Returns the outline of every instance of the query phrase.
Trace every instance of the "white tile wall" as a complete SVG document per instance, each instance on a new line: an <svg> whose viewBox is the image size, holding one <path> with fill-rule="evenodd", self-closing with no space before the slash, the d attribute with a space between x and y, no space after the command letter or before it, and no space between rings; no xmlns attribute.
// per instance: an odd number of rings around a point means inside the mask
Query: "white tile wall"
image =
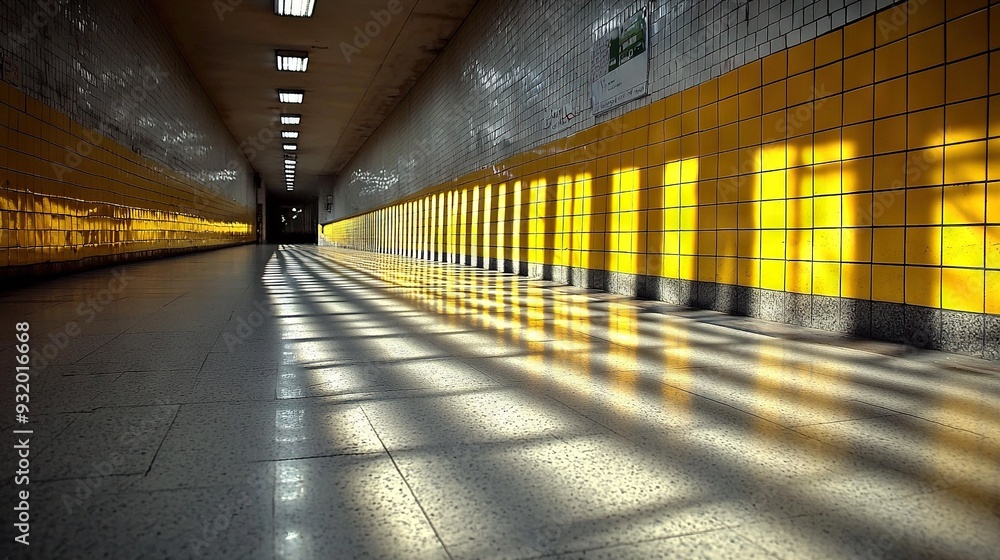
<svg viewBox="0 0 1000 560"><path fill-rule="evenodd" d="M746 63L810 39L892 4L891 0L481 0L445 50L337 178L320 196L335 194L334 213L319 216L324 223L382 205L607 120L717 76ZM595 39L643 7L648 6L650 17L650 95L596 117L591 113L588 81L590 50ZM546 130L545 114L569 102L582 115L570 129L554 132Z"/></svg>
<svg viewBox="0 0 1000 560"><path fill-rule="evenodd" d="M142 0L4 0L0 5L0 54L18 61L23 73L21 91L69 115L72 119L204 185L207 190L252 207L255 203L251 166L148 3Z"/></svg>

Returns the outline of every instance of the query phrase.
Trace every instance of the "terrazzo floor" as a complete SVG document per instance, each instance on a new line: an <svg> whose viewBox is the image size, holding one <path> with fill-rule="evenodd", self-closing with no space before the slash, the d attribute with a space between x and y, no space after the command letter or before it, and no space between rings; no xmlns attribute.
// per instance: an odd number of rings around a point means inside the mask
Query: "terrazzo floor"
<svg viewBox="0 0 1000 560"><path fill-rule="evenodd" d="M0 555L12 558L418 558L996 558L1000 547L1000 364L645 301L456 265L315 246L246 246L81 273L0 294L4 328L0 362L14 366L14 322L29 321L35 354L31 384L31 546L13 544L14 477L5 474L0 489L4 531ZM13 473L13 375L0 382L8 412L1 415L4 472Z"/></svg>

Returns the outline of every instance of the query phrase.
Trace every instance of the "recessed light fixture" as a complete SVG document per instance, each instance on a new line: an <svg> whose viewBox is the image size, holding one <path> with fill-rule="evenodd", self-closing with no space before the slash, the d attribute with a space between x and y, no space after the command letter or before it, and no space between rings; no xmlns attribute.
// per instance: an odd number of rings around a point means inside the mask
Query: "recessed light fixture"
<svg viewBox="0 0 1000 560"><path fill-rule="evenodd" d="M304 91L300 90L278 90L279 100L283 103L287 103L298 104L303 102L304 96Z"/></svg>
<svg viewBox="0 0 1000 560"><path fill-rule="evenodd" d="M300 124L301 120L301 115L295 114L281 114L280 118L283 125L296 125Z"/></svg>
<svg viewBox="0 0 1000 560"><path fill-rule="evenodd" d="M306 72L309 60L309 54L304 51L298 51L276 50L275 52L277 69L280 71L297 72Z"/></svg>
<svg viewBox="0 0 1000 560"><path fill-rule="evenodd" d="M306 17L311 17L314 9L315 0L275 0L274 10L277 15L283 16Z"/></svg>
<svg viewBox="0 0 1000 560"><path fill-rule="evenodd" d="M282 138L287 139L297 139L299 136L299 132L295 131L282 131Z"/></svg>
<svg viewBox="0 0 1000 560"><path fill-rule="evenodd" d="M283 144L283 149L287 151L293 151L297 150L297 146L296 144L286 143L288 144Z"/></svg>

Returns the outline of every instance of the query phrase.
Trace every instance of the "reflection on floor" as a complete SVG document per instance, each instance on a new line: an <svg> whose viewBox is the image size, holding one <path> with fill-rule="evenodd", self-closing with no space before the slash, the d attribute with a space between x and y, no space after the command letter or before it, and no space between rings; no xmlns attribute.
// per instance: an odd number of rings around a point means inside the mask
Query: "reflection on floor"
<svg viewBox="0 0 1000 560"><path fill-rule="evenodd" d="M31 556L41 558L692 558L995 558L1000 542L1000 366L986 362L882 344L854 342L779 325L645 302L477 269L325 247L241 247L87 273L3 294L0 305L6 324L30 320L36 356L32 385ZM2 553L22 555L6 522ZM14 362L13 336L4 336L3 362ZM14 415L4 415L0 422L9 441ZM3 392L12 403L13 376L4 376ZM6 476L0 494L13 499L13 480Z"/></svg>

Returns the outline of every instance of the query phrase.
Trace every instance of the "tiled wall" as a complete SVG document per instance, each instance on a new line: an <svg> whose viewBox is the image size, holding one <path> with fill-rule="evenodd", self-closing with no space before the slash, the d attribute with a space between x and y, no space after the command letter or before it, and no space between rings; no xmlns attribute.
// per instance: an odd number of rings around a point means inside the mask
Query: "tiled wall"
<svg viewBox="0 0 1000 560"><path fill-rule="evenodd" d="M404 200L324 227L326 239L342 245L489 266L680 303L1000 359L1000 181L1000 108L1000 6L977 2L917 1L884 10L592 127L428 189Z"/></svg>
<svg viewBox="0 0 1000 560"><path fill-rule="evenodd" d="M253 240L255 197L251 166L146 1L99 2L18 0L0 5L0 51L7 65L0 91L0 264L3 276L36 274L172 251ZM9 71L11 63L20 69L19 84Z"/></svg>
<svg viewBox="0 0 1000 560"><path fill-rule="evenodd" d="M425 188L501 161L554 140L610 120L767 55L808 40L892 4L889 0L606 0L482 0L453 39L394 112L373 135L330 188L335 197L334 212L321 215L321 221L339 219L395 201ZM590 109L590 60L593 41L631 16L642 6L649 6L650 95L595 117ZM568 130L552 126L551 112L568 105L578 115Z"/></svg>

